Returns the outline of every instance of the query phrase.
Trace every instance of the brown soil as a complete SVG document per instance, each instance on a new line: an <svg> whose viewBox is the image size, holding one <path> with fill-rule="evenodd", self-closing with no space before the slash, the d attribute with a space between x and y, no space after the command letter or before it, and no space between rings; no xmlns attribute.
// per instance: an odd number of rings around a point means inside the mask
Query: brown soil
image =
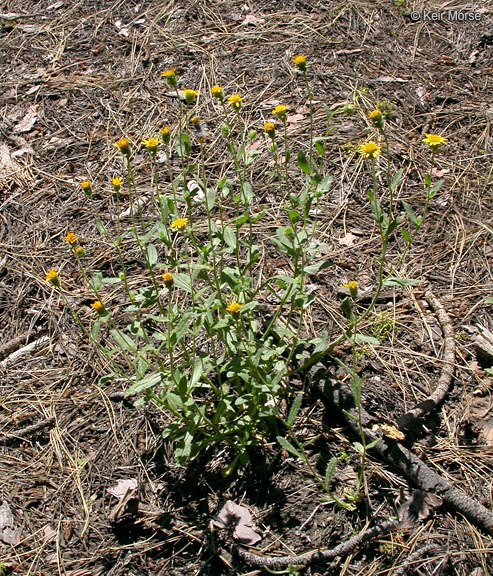
<svg viewBox="0 0 493 576"><path fill-rule="evenodd" d="M493 449L491 429L491 358L477 355L474 340L481 326L493 331L491 312L493 254L491 152L493 23L491 2L462 2L461 11L482 15L476 21L411 21L410 12L424 9L420 1L363 0L298 2L274 1L102 1L70 2L0 0L0 331L2 335L0 401L0 562L5 574L86 576L231 575L261 573L237 557L231 535L210 525L224 498L249 507L262 539L254 550L271 557L336 546L356 533L393 516L414 488L402 474L372 454L367 465L368 496L353 513L328 503L306 467L272 442L254 452L248 466L226 480L220 473L229 456L218 446L183 468L173 464L171 447L163 443L159 432L168 415L137 406L123 397L123 384L98 385L109 366L80 332L66 305L43 279L48 268L61 269L71 305L82 310L83 321L90 322L90 298L63 238L69 230L76 231L85 248L90 269L108 271L118 266L99 232L79 182L88 177L100 191L95 200L109 223L113 209L109 181L121 163L113 143L124 134L137 142L176 116L176 102L165 95L159 72L176 65L185 86L196 87L205 95L214 83L244 96L244 121L260 131L277 101L290 105L292 143L307 141L309 126L303 85L292 73L291 56L307 54L317 122L323 121L322 103L336 110L326 166L335 179L323 206L319 233L335 266L310 279L318 296L306 329L338 336L340 285L356 277L361 288L374 288L378 243L365 194L371 178L365 164L342 147L359 143L369 134L363 111L386 99L396 110L389 126L391 161L407 173L406 185L397 195L418 210L423 201L422 177L429 165L429 154L421 142L425 131L447 135L448 143L437 159L436 177L446 181L430 206L429 219L406 259L403 273L425 284L389 293L377 303L377 312L389 312L395 326L378 347L363 350L359 370L365 378L363 405L378 423L393 423L433 390L440 376L443 339L438 321L423 299L423 286L432 290L451 317L457 346L453 384L445 400L402 442L434 471L491 510L493 502ZM382 535L346 556L302 569L302 574L353 575L485 575L493 572L492 539L471 521L435 502L411 527ZM340 495L354 487L359 460L351 442L356 441L342 415L326 408L310 388L309 380L292 384L306 392L296 428L320 474L334 453L340 456L332 488ZM258 164L255 200L266 207L266 219L276 214L270 170ZM206 95L201 113L214 141L220 142L218 114ZM122 479L136 481L123 502L106 491ZM149 169L143 156L137 158L140 187L149 186ZM12 352L47 335L27 356L12 361ZM220 171L226 163L218 144L208 150ZM435 2L433 12L448 12L451 2ZM369 332L383 326L371 316L364 327ZM437 547L422 555L410 556L432 542ZM349 349L341 346L334 354L345 360ZM340 111L345 104L355 104L355 114ZM303 181L293 161L293 178ZM345 378L334 365L334 378Z"/></svg>

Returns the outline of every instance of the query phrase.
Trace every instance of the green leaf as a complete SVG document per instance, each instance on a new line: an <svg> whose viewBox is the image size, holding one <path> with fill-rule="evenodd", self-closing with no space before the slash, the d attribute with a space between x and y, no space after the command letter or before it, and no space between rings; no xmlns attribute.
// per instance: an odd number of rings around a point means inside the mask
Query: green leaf
<svg viewBox="0 0 493 576"><path fill-rule="evenodd" d="M153 244L149 244L146 249L147 258L148 264L150 268L153 268L156 263L158 259L158 253L156 248Z"/></svg>
<svg viewBox="0 0 493 576"><path fill-rule="evenodd" d="M94 323L91 329L91 338L95 341L96 341L99 333L100 327L100 321L98 317L94 322Z"/></svg>
<svg viewBox="0 0 493 576"><path fill-rule="evenodd" d="M237 244L237 239L235 234L231 227L227 226L226 226L223 231L223 237L225 242L231 249L236 250Z"/></svg>
<svg viewBox="0 0 493 576"><path fill-rule="evenodd" d="M102 274L101 272L97 272L92 275L90 283L92 289L96 292L98 291L101 286L103 278Z"/></svg>
<svg viewBox="0 0 493 576"><path fill-rule="evenodd" d="M294 400L287 418L287 424L290 428L292 426L295 420L301 406L302 402L303 395L301 394L297 394Z"/></svg>
<svg viewBox="0 0 493 576"><path fill-rule="evenodd" d="M395 192L401 179L404 172L404 170L400 168L394 175L391 182L390 188L392 192Z"/></svg>
<svg viewBox="0 0 493 576"><path fill-rule="evenodd" d="M375 345L375 346L380 344L379 340L371 336L367 336L359 333L356 333L353 335L355 343L359 344L366 343L370 344Z"/></svg>
<svg viewBox="0 0 493 576"><path fill-rule="evenodd" d="M173 275L174 285L179 288L186 291L186 292L190 293L192 292L190 284L190 278L188 275L181 273L174 273Z"/></svg>
<svg viewBox="0 0 493 576"><path fill-rule="evenodd" d="M365 449L363 445L359 442L353 442L353 445L360 455L364 455L365 453Z"/></svg>
<svg viewBox="0 0 493 576"><path fill-rule="evenodd" d="M334 471L338 460L337 457L332 457L328 464L327 465L325 473L324 485L326 489L329 489Z"/></svg>
<svg viewBox="0 0 493 576"><path fill-rule="evenodd" d="M489 297L487 298L482 302L485 304L493 304L493 297Z"/></svg>
<svg viewBox="0 0 493 576"><path fill-rule="evenodd" d="M119 373L113 372L104 376L99 379L98 384L101 386L103 386L107 384L113 380L118 374Z"/></svg>
<svg viewBox="0 0 493 576"><path fill-rule="evenodd" d="M298 211L295 209L288 211L288 216L290 221L293 225L297 223L300 219L300 215Z"/></svg>
<svg viewBox="0 0 493 576"><path fill-rule="evenodd" d="M411 236L408 230L402 229L400 231L402 235L408 244L411 242Z"/></svg>
<svg viewBox="0 0 493 576"><path fill-rule="evenodd" d="M319 155L323 158L325 150L324 151L324 146L320 141L319 139L318 139L314 141L314 145Z"/></svg>
<svg viewBox="0 0 493 576"><path fill-rule="evenodd" d="M298 165L300 168L305 174L310 175L311 173L310 166L309 168L308 162L304 153L301 149L298 153Z"/></svg>
<svg viewBox="0 0 493 576"><path fill-rule="evenodd" d="M157 374L150 375L142 379L137 381L125 391L125 396L127 397L131 395L139 393L146 389L153 388L157 385L161 383L162 379L162 373L155 373Z"/></svg>
<svg viewBox="0 0 493 576"><path fill-rule="evenodd" d="M340 306L343 313L348 320L351 321L354 319L354 314L352 309L351 300L349 297L345 297L342 301Z"/></svg>
<svg viewBox="0 0 493 576"><path fill-rule="evenodd" d="M407 202L403 201L402 200L402 204L405 211L411 223L416 227L418 227L417 220L415 215L411 207Z"/></svg>
<svg viewBox="0 0 493 576"><path fill-rule="evenodd" d="M190 385L192 389L193 389L200 380L201 377L204 371L203 368L202 359L198 358L195 362L193 369L192 377L191 380Z"/></svg>
<svg viewBox="0 0 493 576"><path fill-rule="evenodd" d="M390 277L386 279L385 279L383 283L383 287L398 286L405 286L417 284L422 283L422 280L416 279L410 279L395 277Z"/></svg>
<svg viewBox="0 0 493 576"><path fill-rule="evenodd" d="M330 260L325 260L321 261L318 261L320 262L305 267L304 272L309 275L313 275L316 274L322 270L331 266L334 263Z"/></svg>
<svg viewBox="0 0 493 576"><path fill-rule="evenodd" d="M241 199L245 207L247 207L250 205L253 198L253 189L250 183L245 181L242 186L241 195Z"/></svg>
<svg viewBox="0 0 493 576"><path fill-rule="evenodd" d="M121 349L126 350L132 352L137 352L137 347L134 341L127 335L116 329L111 329L111 334L115 341L120 347Z"/></svg>
<svg viewBox="0 0 493 576"><path fill-rule="evenodd" d="M431 199L433 198L440 189L443 183L444 183L444 179L440 179L432 186L428 193L428 198Z"/></svg>
<svg viewBox="0 0 493 576"><path fill-rule="evenodd" d="M279 436L276 437L276 438L281 447L294 456L304 461L304 459L302 455L286 438Z"/></svg>

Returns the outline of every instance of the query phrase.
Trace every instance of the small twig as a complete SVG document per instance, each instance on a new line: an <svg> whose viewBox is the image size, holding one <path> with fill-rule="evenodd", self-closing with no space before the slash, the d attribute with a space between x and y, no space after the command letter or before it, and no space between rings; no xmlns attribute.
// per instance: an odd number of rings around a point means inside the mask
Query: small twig
<svg viewBox="0 0 493 576"><path fill-rule="evenodd" d="M29 333L27 332L16 337L2 345L0 345L0 360L2 360L8 356L13 352L19 348L23 344L27 344L28 338Z"/></svg>
<svg viewBox="0 0 493 576"><path fill-rule="evenodd" d="M55 421L55 417L51 417L36 423L28 426L18 431L14 434L2 435L0 437L0 444L8 444L17 440L25 438L45 428L52 427Z"/></svg>
<svg viewBox="0 0 493 576"><path fill-rule="evenodd" d="M402 429L411 427L416 420L426 415L436 408L444 399L449 389L454 370L455 358L455 341L453 328L450 318L442 305L436 297L428 290L425 294L425 298L433 308L438 318L443 333L444 345L443 358L442 356L443 368L437 386L431 395L425 400L421 402L397 420L398 427Z"/></svg>
<svg viewBox="0 0 493 576"><path fill-rule="evenodd" d="M331 549L325 550L317 550L300 555L275 557L261 556L245 550L242 548L237 548L237 553L244 561L253 566L262 566L277 569L281 569L291 565L301 565L306 566L314 562L325 561L341 556L346 556L367 542L386 532L394 530L400 526L400 522L396 520L387 520L355 536Z"/></svg>
<svg viewBox="0 0 493 576"><path fill-rule="evenodd" d="M49 336L43 336L35 341L13 352L6 358L0 362L0 368L5 368L16 361L21 357L29 354L48 342L49 342Z"/></svg>
<svg viewBox="0 0 493 576"><path fill-rule="evenodd" d="M404 564L394 571L391 576L403 576L407 572L409 568L412 568L412 564L430 552L437 550L439 547L436 543L431 543L420 548L412 553L405 559Z"/></svg>

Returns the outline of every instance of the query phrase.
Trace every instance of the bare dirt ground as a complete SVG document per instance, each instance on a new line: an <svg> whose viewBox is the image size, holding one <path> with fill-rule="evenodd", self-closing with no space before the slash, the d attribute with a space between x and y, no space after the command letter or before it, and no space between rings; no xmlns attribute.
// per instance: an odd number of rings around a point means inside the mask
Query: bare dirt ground
<svg viewBox="0 0 493 576"><path fill-rule="evenodd" d="M307 54L312 95L321 121L323 103L336 110L326 169L335 176L321 216L320 236L329 246L333 267L310 279L319 297L308 323L314 334L323 329L338 336L340 285L356 277L361 287L374 287L378 242L365 193L371 178L361 159L346 151L366 138L369 126L362 112L384 99L396 108L389 127L392 163L405 169L407 179L398 196L417 208L423 203L422 177L429 165L429 154L421 142L425 131L446 135L448 143L438 157L435 176L446 181L431 205L425 228L405 260L403 273L425 284L388 292L377 304L377 313L387 312L392 330L381 335L381 346L362 351L363 405L375 422L394 422L435 388L443 368L444 337L436 314L424 298L424 289L433 291L451 320L456 349L452 383L444 402L401 443L445 480L491 512L493 501L493 431L491 357L476 341L483 327L493 332L489 297L493 296L492 63L493 24L491 2L442 2L348 0L341 2L132 0L71 2L0 0L0 361L0 574L37 575L222 575L262 573L239 553L229 534L210 525L223 498L248 506L262 539L254 550L265 556L288 555L333 547L389 517L417 486L404 472L373 452L367 465L368 497L353 513L326 502L306 467L271 443L254 455L249 465L228 479L222 478L220 451L179 468L159 435L163 414L137 407L123 397L121 384L98 385L108 366L79 330L64 302L43 278L49 268L62 270L66 288L88 322L90 297L63 237L74 230L84 244L90 269L109 270L114 264L79 185L87 177L101 190L95 199L109 222L113 200L109 178L121 164L113 143L124 135L137 142L173 120L177 103L165 96L159 72L176 65L184 84L206 93L215 82L244 96L244 119L259 131L277 102L290 106L292 142L306 140L309 128L304 90L292 71L292 56ZM493 573L491 531L429 491L413 526L383 533L345 554L298 568L302 574L359 575L485 575ZM358 459L351 442L356 439L340 412L317 398L306 381L304 405L297 427L318 470L334 454L340 455L333 488L340 494L354 487ZM413 9L423 14L424 7L437 13L456 8L481 15L475 21L411 21ZM274 218L275 207L268 168L259 163L255 196ZM218 114L205 96L201 114L216 142L219 133ZM135 489L122 500L107 492L121 480L131 480ZM366 330L385 330L384 316L370 318ZM12 353L33 341L39 344L16 359ZM145 187L150 177L142 160L139 179ZM211 145L210 153L221 170L222 155ZM343 346L337 352L343 359L349 352Z"/></svg>

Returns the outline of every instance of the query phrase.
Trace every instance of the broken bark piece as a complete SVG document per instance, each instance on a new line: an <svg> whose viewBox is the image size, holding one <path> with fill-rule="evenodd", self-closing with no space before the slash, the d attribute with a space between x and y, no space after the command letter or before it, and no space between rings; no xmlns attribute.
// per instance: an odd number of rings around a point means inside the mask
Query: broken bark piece
<svg viewBox="0 0 493 576"><path fill-rule="evenodd" d="M476 335L474 343L477 355L487 362L493 367L493 334L484 327L479 327L480 333Z"/></svg>
<svg viewBox="0 0 493 576"><path fill-rule="evenodd" d="M444 345L442 359L443 367L436 387L432 394L398 419L397 423L400 429L409 429L419 419L433 411L444 399L449 389L453 375L455 360L455 341L453 328L450 318L442 305L436 297L428 290L425 294L426 301L431 305L435 312L439 321L443 334Z"/></svg>

